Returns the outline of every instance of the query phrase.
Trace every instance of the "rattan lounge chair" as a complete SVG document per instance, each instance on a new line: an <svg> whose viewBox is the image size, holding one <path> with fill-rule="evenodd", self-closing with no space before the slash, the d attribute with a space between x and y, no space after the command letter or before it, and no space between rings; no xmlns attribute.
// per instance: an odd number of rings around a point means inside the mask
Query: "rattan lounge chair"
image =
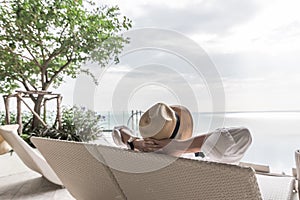
<svg viewBox="0 0 300 200"><path fill-rule="evenodd" d="M37 147L69 191L76 199L82 200L87 199L91 200L106 199L130 199L134 200L139 199L151 200L158 199L184 199L188 200L193 199L197 199L214 200L218 199L227 200L249 200L270 199L274 200L291 199L296 199L297 195L293 191L291 186L295 181L293 177L283 177L279 178L271 176L256 175L253 168L203 161L178 158L160 154L135 152L114 147L76 142L72 142L33 137L30 139ZM162 166L153 171L152 169L158 166Z"/></svg>
<svg viewBox="0 0 300 200"><path fill-rule="evenodd" d="M58 185L62 185L62 183L55 173L48 164L42 155L39 154L36 150L31 147L19 136L17 132L19 125L3 125L5 126L0 126L0 134L5 140L13 149L15 153L17 153L20 158L28 168L40 174L48 180Z"/></svg>

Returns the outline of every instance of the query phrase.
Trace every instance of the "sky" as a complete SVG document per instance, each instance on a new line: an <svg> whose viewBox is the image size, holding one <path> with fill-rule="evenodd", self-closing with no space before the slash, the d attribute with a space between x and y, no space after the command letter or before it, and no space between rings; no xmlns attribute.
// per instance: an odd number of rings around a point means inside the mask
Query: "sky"
<svg viewBox="0 0 300 200"><path fill-rule="evenodd" d="M66 77L64 84L56 90L64 95L63 103L68 105L85 103L85 99L91 98L93 101L86 103L96 110L122 109L115 105L124 102L127 109L145 109L155 102L160 101L172 104L183 104L193 107L193 111L259 111L282 110L300 110L300 58L299 54L300 46L300 1L296 0L188 0L181 1L177 0L128 0L124 1L116 0L103 0L100 4L113 5L118 5L122 14L131 19L133 26L132 30L136 30L148 28L161 29L172 31L185 37L201 47L213 64L220 76L224 93L224 99L220 96L220 101L224 102L224 107L215 109L212 98L212 91L208 88L206 79L195 73L189 65L177 56L166 52L154 50L143 50L122 57L120 63L109 67L99 74L100 85L95 87L89 78L79 77L76 81ZM119 90L129 82L131 90ZM145 78L147 73L154 75L151 80ZM160 81L167 79L167 83ZM185 96L189 91L191 95ZM178 48L182 45L178 43Z"/></svg>
<svg viewBox="0 0 300 200"><path fill-rule="evenodd" d="M225 111L257 111L280 110L300 110L300 78L300 58L299 54L300 46L300 2L296 0L191 0L180 1L168 0L163 1L157 0L142 0L138 1L130 0L123 1L113 0L101 1L101 3L109 5L119 5L122 14L130 18L133 24L133 30L147 28L167 29L181 34L197 43L207 54L220 74L225 93ZM95 92L95 102L101 101L100 110L115 106L110 103L114 98L112 92L116 90L117 84L131 69L129 64L134 65L134 59L152 59L154 63L158 63L176 69L175 63L181 63L178 59L171 56L167 53L160 53L161 58L157 60L157 54L138 52L134 55L128 56L124 59L131 60L122 65L122 58L119 66L111 66L106 72ZM134 91L130 91L132 99L123 99L130 107L143 109L156 101L164 101L172 103L182 103L181 99L183 94L174 94L173 89L148 83L141 89L137 84ZM198 111L213 111L209 88L197 87L204 84L200 79L198 85L192 80L186 80L193 89L197 99ZM167 77L163 70L157 69L157 76ZM131 79L135 83L137 79L144 79L143 74ZM185 70L190 67L181 65ZM178 79L177 83L182 83L182 80ZM145 65L151 62L145 61ZM166 60L170 61L166 65Z"/></svg>

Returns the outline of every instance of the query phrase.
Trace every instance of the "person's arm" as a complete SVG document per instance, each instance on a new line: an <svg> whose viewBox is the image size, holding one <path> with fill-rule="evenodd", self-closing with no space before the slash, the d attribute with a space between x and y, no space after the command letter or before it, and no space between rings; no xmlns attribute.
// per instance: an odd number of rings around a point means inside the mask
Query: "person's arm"
<svg viewBox="0 0 300 200"><path fill-rule="evenodd" d="M199 152L205 139L207 135L201 135L185 140L169 139L157 140L149 138L141 139L143 138L136 138L133 142L133 144L134 150L138 151L149 152L153 152L155 151L165 153L171 155L179 156L184 153L192 153ZM123 143L126 144L132 133L132 131L127 127L120 127L119 132L120 130Z"/></svg>
<svg viewBox="0 0 300 200"><path fill-rule="evenodd" d="M146 152L151 151L156 151L160 149L161 147L153 142L151 141L147 141L147 145L145 140L141 138L135 137L134 141L132 142L133 146L133 150L138 151L142 151ZM125 144L127 144L127 142L133 134L133 131L127 127L125 126L120 126L118 130L120 131L122 142Z"/></svg>
<svg viewBox="0 0 300 200"><path fill-rule="evenodd" d="M151 139L146 139L143 143L143 151L147 152L158 151L158 150L164 153L171 155L179 156L184 153L193 153L200 152L202 145L204 142L207 135L201 135L186 140L168 139L159 140Z"/></svg>
<svg viewBox="0 0 300 200"><path fill-rule="evenodd" d="M201 135L199 136L198 136L182 141L184 144L183 146L185 147L185 152L183 153L193 153L200 152L202 146L204 142L207 135Z"/></svg>

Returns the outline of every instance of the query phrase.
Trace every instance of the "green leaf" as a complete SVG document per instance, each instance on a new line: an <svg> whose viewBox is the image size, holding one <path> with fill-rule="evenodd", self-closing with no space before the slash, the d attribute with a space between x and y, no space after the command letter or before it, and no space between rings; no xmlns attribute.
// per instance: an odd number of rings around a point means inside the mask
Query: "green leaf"
<svg viewBox="0 0 300 200"><path fill-rule="evenodd" d="M62 79L63 75L75 78L80 71L82 63L90 59L94 60L103 66L118 55L121 51L124 43L129 42L118 34L131 27L131 22L126 16L122 17L117 6L110 7L106 6L96 7L94 2L87 1L87 4L93 5L93 10L85 8L82 0L43 0L39 1L33 0L12 0L8 1L1 1L0 14L0 83L1 88L0 92L11 92L17 87L21 87L26 85L31 89L45 89L52 85L59 86L63 81ZM48 79L43 79L40 77L48 77Z"/></svg>

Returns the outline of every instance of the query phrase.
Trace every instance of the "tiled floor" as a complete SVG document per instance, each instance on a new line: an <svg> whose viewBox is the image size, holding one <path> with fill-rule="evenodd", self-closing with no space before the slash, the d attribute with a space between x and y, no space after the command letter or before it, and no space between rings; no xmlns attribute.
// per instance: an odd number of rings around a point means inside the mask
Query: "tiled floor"
<svg viewBox="0 0 300 200"><path fill-rule="evenodd" d="M0 156L0 200L24 200L28 199L33 200L74 200L74 198L70 195L68 191L60 186L54 184L48 181L39 174L34 172L26 167L14 153L12 157L7 154Z"/></svg>

